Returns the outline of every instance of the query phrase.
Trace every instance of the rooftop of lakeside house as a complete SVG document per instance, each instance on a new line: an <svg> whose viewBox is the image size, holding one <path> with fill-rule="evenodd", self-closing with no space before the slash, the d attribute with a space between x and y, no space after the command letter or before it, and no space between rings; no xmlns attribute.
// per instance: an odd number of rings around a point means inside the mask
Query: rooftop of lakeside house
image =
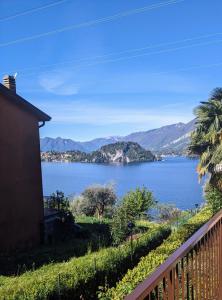
<svg viewBox="0 0 222 300"><path fill-rule="evenodd" d="M6 99L15 105L26 111L36 117L38 121L43 122L52 120L51 119L51 117L36 107L26 100L16 93L16 81L15 76L9 75L5 75L3 78L3 84L0 83L0 94L4 96L5 98Z"/></svg>

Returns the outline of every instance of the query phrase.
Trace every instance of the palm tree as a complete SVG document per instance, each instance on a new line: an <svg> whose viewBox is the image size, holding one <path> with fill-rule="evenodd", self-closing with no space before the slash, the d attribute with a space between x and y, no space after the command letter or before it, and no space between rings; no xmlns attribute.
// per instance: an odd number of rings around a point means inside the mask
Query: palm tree
<svg viewBox="0 0 222 300"><path fill-rule="evenodd" d="M208 173L211 175L210 182L216 185L221 181L220 176L218 176L215 171L215 167L217 164L222 162L222 88L216 88L212 93L208 101L203 102L195 109L196 121L196 127L194 131L191 136L191 142L189 148L190 153L199 155L200 159L197 170L199 174L200 179Z"/></svg>

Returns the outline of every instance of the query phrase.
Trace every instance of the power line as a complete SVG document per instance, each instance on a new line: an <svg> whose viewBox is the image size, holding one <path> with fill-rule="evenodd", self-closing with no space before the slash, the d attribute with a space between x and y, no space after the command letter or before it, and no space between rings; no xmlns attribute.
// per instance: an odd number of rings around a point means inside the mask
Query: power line
<svg viewBox="0 0 222 300"><path fill-rule="evenodd" d="M99 59L105 57L118 55L130 53L135 52L142 51L154 48L158 48L158 47L174 45L175 44L189 42L202 39L214 37L222 35L222 32L218 32L218 33L209 34L197 36L196 37L183 39L170 42L167 42L155 44L151 44L143 47L125 50L118 52L112 52L107 54L101 55L96 56L92 58L87 58L81 59L78 61L86 60ZM69 63L73 61L66 61L68 62L63 62L65 63Z"/></svg>
<svg viewBox="0 0 222 300"><path fill-rule="evenodd" d="M155 55L164 53L168 53L180 50L192 48L194 47L205 46L213 44L222 43L222 39L221 39L214 41L210 41L198 43L177 47L166 49L156 51L152 52L138 54L129 56L125 56L113 59L100 61L93 62L91 63L73 66L64 69L66 69L71 70L75 68L76 69L93 66L97 65L102 64L117 62L146 56ZM39 74L36 72L31 72L33 73L29 73L23 74L25 75L20 74L20 76L24 77L32 75ZM38 72L41 73L47 73L52 72L56 73L61 71L55 70L49 70L51 71ZM53 65L56 66L56 65L57 64Z"/></svg>
<svg viewBox="0 0 222 300"><path fill-rule="evenodd" d="M161 2L157 4L155 4L132 10L125 11L114 15L85 22L64 27L54 30L27 37L22 38L14 40L8 42L0 43L0 48L20 43L29 41L48 36L72 30L77 29L88 27L98 24L108 22L119 19L129 16L137 14L167 6L180 3L186 1L184 0L171 0L169 1Z"/></svg>
<svg viewBox="0 0 222 300"><path fill-rule="evenodd" d="M219 63L205 64L193 65L189 67L179 68L167 71L155 72L149 73L153 75L170 74L168 73L176 72L180 71L180 72L192 70L196 69L209 68L213 67L222 66L222 62L217 62Z"/></svg>
<svg viewBox="0 0 222 300"><path fill-rule="evenodd" d="M8 21L16 18L19 17L30 14L43 10L49 8L59 5L65 2L70 1L68 0L58 0L60 1L56 1L52 3L51 3L41 6L31 9L20 12L16 14L7 16L2 18L0 18L0 22Z"/></svg>
<svg viewBox="0 0 222 300"><path fill-rule="evenodd" d="M102 55L98 55L93 57L83 58L81 59L69 60L57 63L41 65L36 67L26 68L15 70L18 71L19 72L23 72L35 70L38 70L42 68L55 67L72 63L77 63L86 62L91 60L95 60L112 56L120 55L124 54L137 52L155 48L174 45L182 43L190 42L199 40L209 38L220 36L222 35L222 32L217 32L219 33L215 33L203 35L198 36L174 41L162 43L153 44L146 46L138 48L130 49L117 52L113 52ZM184 47L191 47L212 44L221 42L221 40L214 40L216 41L204 42L205 43L183 46ZM160 51L162 52L161 53L165 51L167 52L171 50L172 51L171 49L166 49L164 50L159 50L159 51L158 52L154 52L142 54L143 55L159 54L159 52ZM176 50L183 49L181 48L176 48ZM10 72L14 72L14 70Z"/></svg>
<svg viewBox="0 0 222 300"><path fill-rule="evenodd" d="M146 56L158 54L173 52L179 50L191 48L199 46L204 46L213 44L218 43L222 43L222 39L219 40L207 42L198 43L184 46L172 48L161 50L153 52L144 53L130 56L122 57L110 60L106 60L98 62L93 63L88 65L83 65L86 66L96 65L98 64L105 63L116 62L124 60Z"/></svg>
<svg viewBox="0 0 222 300"><path fill-rule="evenodd" d="M219 63L205 64L194 65L187 67L179 68L166 71L154 72L149 73L149 75L154 75L158 76L159 75L170 74L176 72L184 72L197 69L211 68L215 67L222 66L222 62L217 62ZM25 77L27 76L23 76L21 77Z"/></svg>

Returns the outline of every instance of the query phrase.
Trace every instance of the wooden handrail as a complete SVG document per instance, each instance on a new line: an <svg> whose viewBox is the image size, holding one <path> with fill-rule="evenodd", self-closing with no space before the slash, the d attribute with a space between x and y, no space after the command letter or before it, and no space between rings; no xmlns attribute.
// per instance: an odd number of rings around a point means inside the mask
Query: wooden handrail
<svg viewBox="0 0 222 300"><path fill-rule="evenodd" d="M185 257L192 251L193 251L195 247L203 238L205 236L219 223L221 225L222 215L222 210L221 210L204 225L179 248L161 265L151 275L135 288L135 290L124 299L129 300L137 300L144 299L152 293L152 292L158 285L166 274L168 274L175 269L178 264ZM222 246L222 242L217 244ZM221 229L220 225L220 232L222 233ZM173 299L167 298L165 298L171 300ZM185 298L179 298L182 299L187 299ZM146 299L151 299L150 297ZM220 251L221 254L221 248Z"/></svg>

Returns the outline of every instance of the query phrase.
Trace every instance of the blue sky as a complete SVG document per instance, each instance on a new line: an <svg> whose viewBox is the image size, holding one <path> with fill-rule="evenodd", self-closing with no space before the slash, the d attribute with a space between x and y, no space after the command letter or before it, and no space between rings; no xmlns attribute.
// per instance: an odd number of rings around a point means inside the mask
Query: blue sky
<svg viewBox="0 0 222 300"><path fill-rule="evenodd" d="M64 137L82 141L104 136L117 135L124 135L135 131L146 130L178 122L189 122L193 117L193 108L202 100L206 99L213 88L222 85L222 31L221 14L222 4L220 0L116 0L109 1L98 0L31 0L0 1L0 72L2 77L5 73L13 74L18 71L17 82L17 92L53 117L41 131L41 136ZM65 29L61 32L51 33L58 29ZM44 36L36 37L46 32L50 32Z"/></svg>

